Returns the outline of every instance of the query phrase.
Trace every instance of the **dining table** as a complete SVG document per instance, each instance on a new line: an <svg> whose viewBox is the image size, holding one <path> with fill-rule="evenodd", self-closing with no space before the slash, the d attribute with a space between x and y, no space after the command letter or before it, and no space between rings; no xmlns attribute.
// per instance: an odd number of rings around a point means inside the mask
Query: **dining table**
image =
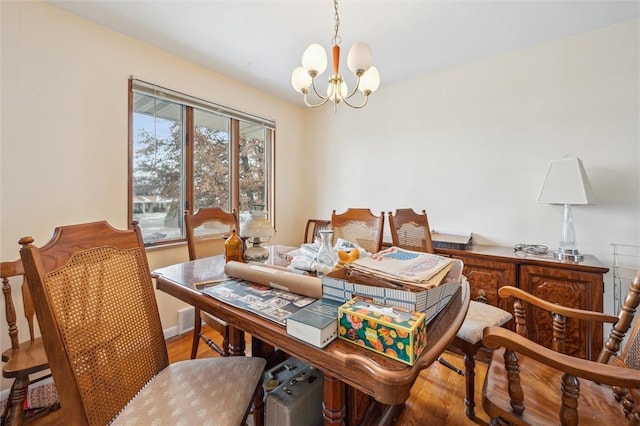
<svg viewBox="0 0 640 426"><path fill-rule="evenodd" d="M152 273L158 289L227 322L232 330L229 337L229 348L231 356L265 356L265 348L275 348L314 367L323 373L323 394L322 415L324 425L359 424L390 424L404 404L419 373L437 360L454 339L466 315L470 300L469 282L463 280L458 290L446 305L427 325L427 345L413 365L409 365L341 339L337 339L323 348L314 346L287 334L286 327L258 315L205 294L196 287L198 283L226 278L224 256L214 256L176 264L157 269ZM268 264L286 266L290 260L289 253L297 247L274 245L269 247L269 257ZM251 334L251 354L245 354L245 333Z"/></svg>

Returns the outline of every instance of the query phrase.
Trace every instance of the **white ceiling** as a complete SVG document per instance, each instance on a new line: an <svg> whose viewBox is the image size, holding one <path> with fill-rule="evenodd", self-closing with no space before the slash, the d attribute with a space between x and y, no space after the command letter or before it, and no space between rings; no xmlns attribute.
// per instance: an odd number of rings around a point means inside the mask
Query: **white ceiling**
<svg viewBox="0 0 640 426"><path fill-rule="evenodd" d="M640 1L509 0L495 1L472 0L406 1L384 1L344 0L339 3L341 45L342 49L341 74L350 74L346 65L346 56L351 45L360 40L370 44L383 86L439 70L547 42L613 24L639 18ZM252 86L286 99L300 103L302 97L292 89L290 82L291 71L300 64L302 54L308 45L315 42L329 49L334 28L334 13L332 0L298 0L278 1L270 0L206 1L174 0L170 1L112 0L46 0L51 4ZM354 81L347 76L347 83Z"/></svg>

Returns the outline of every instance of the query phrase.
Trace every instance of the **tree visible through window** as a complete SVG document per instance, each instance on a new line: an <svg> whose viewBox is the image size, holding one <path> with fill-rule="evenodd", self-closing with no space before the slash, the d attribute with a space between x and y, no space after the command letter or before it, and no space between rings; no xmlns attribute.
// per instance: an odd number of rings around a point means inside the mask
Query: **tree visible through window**
<svg viewBox="0 0 640 426"><path fill-rule="evenodd" d="M273 179L271 162L275 130L263 124L243 120L191 105L188 97L184 103L137 91L134 79L131 95L130 152L131 158L130 183L130 218L139 221L144 240L147 245L184 239L183 215L185 210L194 212L203 207L220 207L228 211L235 209L241 219L247 216L251 210L268 209L273 218L271 190Z"/></svg>

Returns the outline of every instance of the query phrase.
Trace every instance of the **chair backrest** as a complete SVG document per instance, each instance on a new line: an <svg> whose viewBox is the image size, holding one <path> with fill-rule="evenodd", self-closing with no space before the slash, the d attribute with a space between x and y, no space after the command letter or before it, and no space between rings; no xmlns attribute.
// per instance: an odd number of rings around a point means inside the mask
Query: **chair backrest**
<svg viewBox="0 0 640 426"><path fill-rule="evenodd" d="M334 234L334 242L339 238L355 243L370 253L376 253L381 250L382 243L384 220L384 212L381 212L379 216L375 216L370 209L356 208L349 208L343 213L337 215L334 209L332 213L331 224Z"/></svg>
<svg viewBox="0 0 640 426"><path fill-rule="evenodd" d="M425 209L419 214L412 209L409 208L405 209L397 209L394 216L391 212L388 213L392 242L394 246L410 250L430 253L434 252L430 229L427 215Z"/></svg>
<svg viewBox="0 0 640 426"><path fill-rule="evenodd" d="M629 335L629 339L623 350L621 354L621 358L623 361L625 366L636 370L640 370L640 321L636 319L634 327Z"/></svg>
<svg viewBox="0 0 640 426"><path fill-rule="evenodd" d="M640 270L638 270L634 279L631 283L629 290L618 313L618 320L613 326L608 339L603 348L598 358L598 362L602 362L607 363L611 357L617 353L623 339L630 327L634 319L637 308L640 304ZM619 357L626 367L640 370L640 321L636 318L632 331L629 333L627 342Z"/></svg>
<svg viewBox="0 0 640 426"><path fill-rule="evenodd" d="M187 210L184 214L186 233L190 260L222 254L224 253L224 248L225 238L229 236L234 228L239 233L237 217L236 218L235 210L228 212L219 207L214 207L210 208L201 208L194 214L190 214Z"/></svg>
<svg viewBox="0 0 640 426"><path fill-rule="evenodd" d="M313 243L315 240L320 238L319 231L329 229L331 224L330 220L309 219L306 224L305 228L305 232L304 236L303 243Z"/></svg>
<svg viewBox="0 0 640 426"><path fill-rule="evenodd" d="M168 365L168 357L152 282L141 233L135 221L132 230L116 230L105 221L56 228L51 240L40 248L34 247L32 237L22 237L20 254L24 266L50 367L58 392L66 422L73 424L108 424L147 382Z"/></svg>
<svg viewBox="0 0 640 426"><path fill-rule="evenodd" d="M0 262L0 277L2 281L2 288L5 304L5 311L8 328L9 337L12 349L19 349L21 341L17 324L16 308L14 303L12 289L10 282L10 278L17 277L23 277L21 287L23 303L23 311L28 323L31 342L35 339L34 324L34 318L35 314L27 282L24 276L24 271L21 260L19 260L8 262Z"/></svg>

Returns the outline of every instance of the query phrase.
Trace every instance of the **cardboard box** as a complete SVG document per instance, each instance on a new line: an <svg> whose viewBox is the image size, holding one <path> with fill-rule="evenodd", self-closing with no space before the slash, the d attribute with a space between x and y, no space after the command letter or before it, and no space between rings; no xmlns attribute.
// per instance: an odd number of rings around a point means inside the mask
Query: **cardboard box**
<svg viewBox="0 0 640 426"><path fill-rule="evenodd" d="M400 308L382 305L359 298L355 298L346 303L339 308L338 317L339 338L349 341L358 345L407 364L413 365L427 344L425 313L407 311Z"/></svg>
<svg viewBox="0 0 640 426"><path fill-rule="evenodd" d="M419 291L413 291L384 287L373 286L347 280L345 269L339 269L321 277L323 297L345 303L354 297L359 296L370 299L376 303L398 307L410 311L425 312L427 324L446 306L458 289L463 279L462 272L463 262L455 258L453 266L441 284L437 287L429 290Z"/></svg>

